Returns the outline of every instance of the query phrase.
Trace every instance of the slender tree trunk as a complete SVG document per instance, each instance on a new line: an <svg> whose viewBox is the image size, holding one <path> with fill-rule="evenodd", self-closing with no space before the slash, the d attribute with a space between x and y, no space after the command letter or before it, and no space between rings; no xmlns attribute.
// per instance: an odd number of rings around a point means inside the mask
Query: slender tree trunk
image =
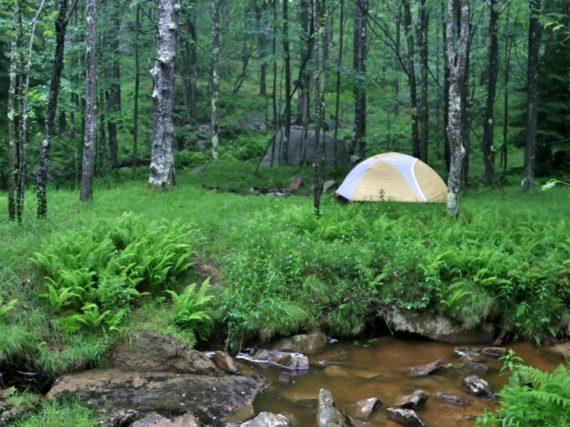
<svg viewBox="0 0 570 427"><path fill-rule="evenodd" d="M421 69L420 76L421 96L420 113L419 111L421 146L421 160L428 163L429 145L429 103L428 80L428 58L429 14L427 7L426 0L420 0L419 14L420 28L419 32Z"/></svg>
<svg viewBox="0 0 570 427"><path fill-rule="evenodd" d="M538 106L539 99L538 84L539 62L539 54L541 34L542 31L540 21L541 5L540 0L530 0L530 20L529 25L528 48L527 83L527 109L526 132L525 162L524 175L522 183L522 188L527 190L532 188L534 184L536 157L536 145Z"/></svg>
<svg viewBox="0 0 570 427"><path fill-rule="evenodd" d="M272 44L273 68L272 96L273 125L275 132L280 124L278 119L277 98L277 60L276 56L277 48L277 0L272 0L273 25ZM273 167L275 160L275 155L276 141L272 144L271 153L271 159L270 163Z"/></svg>
<svg viewBox="0 0 570 427"><path fill-rule="evenodd" d="M498 71L498 30L499 8L499 0L490 0L490 10L489 33L490 40L489 49L489 59L487 81L487 96L484 117L484 131L482 144L483 158L485 167L484 180L486 185L493 185L495 178L495 151L493 147L494 119L493 115L494 111L494 104L496 93L496 87Z"/></svg>
<svg viewBox="0 0 570 427"><path fill-rule="evenodd" d="M445 52L444 57L444 81L443 92L444 106L443 110L444 124L444 157L447 171L449 172L450 168L450 148L447 131L449 114L449 84L450 72L447 54ZM444 52L446 49L446 31L445 8L445 2L449 0L442 0L441 4L442 24L442 29Z"/></svg>
<svg viewBox="0 0 570 427"><path fill-rule="evenodd" d="M325 79L325 65L322 60L325 50L323 33L322 29L324 17L325 0L312 0L312 8L314 31L313 33L316 38L314 45L314 56L315 72L314 76L315 80L316 100L315 139L316 152L314 169L315 171L313 195L313 202L316 215L320 216L321 211L320 204L323 188L324 141L321 140L321 131L323 128L325 112L325 101L324 97Z"/></svg>
<svg viewBox="0 0 570 427"><path fill-rule="evenodd" d="M132 156L133 166L134 166L138 157L138 139L139 105L140 83L140 31L141 27L140 23L141 7L138 3L136 7L135 28L135 42L134 40L135 48L135 81L134 94L133 117L133 125L132 134L133 138L132 145Z"/></svg>
<svg viewBox="0 0 570 427"><path fill-rule="evenodd" d="M191 4L190 13L187 20L187 30L190 36L190 40L186 41L188 53L188 62L184 69L187 69L186 88L186 101L188 108L189 119L192 119L192 115L196 112L198 96L197 90L198 72L197 63L198 61L197 46L198 45L196 20L194 14L196 5L195 0L192 0Z"/></svg>
<svg viewBox="0 0 570 427"><path fill-rule="evenodd" d="M93 184L96 150L97 106L97 48L96 44L97 36L97 0L86 0L86 95L84 143L82 161L82 167L80 191L80 201L87 201L92 199L93 191L92 192Z"/></svg>
<svg viewBox="0 0 570 427"><path fill-rule="evenodd" d="M284 136L282 142L281 164L288 164L288 157L291 121L291 76L290 57L289 34L289 25L288 0L282 0L283 36L284 67L285 79L285 92L284 96L285 100L284 123Z"/></svg>
<svg viewBox="0 0 570 427"><path fill-rule="evenodd" d="M174 129L173 114L174 94L175 62L178 22L178 13L180 9L180 0L158 0L157 58L151 73L153 77L154 127L151 158L149 178L149 185L158 188L168 188L175 185L175 171L173 153L173 139Z"/></svg>
<svg viewBox="0 0 570 427"><path fill-rule="evenodd" d="M446 29L446 44L449 69L449 96L447 132L450 149L450 169L448 183L447 208L451 215L457 216L459 209L459 194L461 186L462 169L465 150L462 143L461 126L462 119L461 98L461 85L465 77L465 73L469 39L469 0L448 0L448 13Z"/></svg>
<svg viewBox="0 0 570 427"><path fill-rule="evenodd" d="M394 115L399 116L400 112L400 92L399 71L401 70L401 66L400 62L396 57L394 68L398 71L395 76L393 85L394 95ZM399 4L397 11L396 17L396 21L395 48L398 56L400 56L401 44L401 4Z"/></svg>
<svg viewBox="0 0 570 427"><path fill-rule="evenodd" d="M310 99L310 84L311 78L310 71L306 66L301 72L298 85L298 93L297 116L296 122L303 125L309 122L310 112L309 113ZM301 59L300 63L303 63L310 47L309 33L309 21L308 0L301 0L299 7L299 18L301 25L302 35L301 44L303 47L301 50Z"/></svg>
<svg viewBox="0 0 570 427"><path fill-rule="evenodd" d="M339 49L337 62L336 81L336 87L335 110L335 121L334 138L337 139L338 137L339 120L340 112L340 98L341 76L341 71L343 55L344 41L344 0L340 0L339 33ZM335 154L335 165L337 159L336 152ZM337 144L335 144L335 149L336 151Z"/></svg>
<svg viewBox="0 0 570 427"><path fill-rule="evenodd" d="M211 110L211 122L212 134L211 145L212 157L214 161L218 159L219 130L218 125L218 105L220 93L220 78L219 74L220 56L220 51L221 47L220 42L220 23L222 3L223 0L214 0L212 4L212 87Z"/></svg>
<svg viewBox="0 0 570 427"><path fill-rule="evenodd" d="M262 0L263 6L260 6L257 0L255 0L255 15L258 46L260 56L259 83L259 95L265 97L267 96L267 64L266 60L267 56L267 42L266 27L263 18L263 13L265 9L265 0Z"/></svg>
<svg viewBox="0 0 570 427"><path fill-rule="evenodd" d="M21 22L20 0L14 0L14 15L12 23L12 32L10 44L10 58L9 81L9 87L7 105L8 135L8 219L14 221L16 218L16 185L17 167L16 163L17 159L17 154L18 138L16 100L18 76L19 48L19 37Z"/></svg>
<svg viewBox="0 0 570 427"><path fill-rule="evenodd" d="M51 78L48 101L44 123L44 128L37 173L37 217L45 217L47 213L47 204L46 191L48 178L49 156L51 141L57 108L58 96L63 65L66 29L67 27L67 18L68 0L59 0L57 16L55 23L56 42L52 78Z"/></svg>
<svg viewBox="0 0 570 427"><path fill-rule="evenodd" d="M407 54L407 74L409 86L411 115L412 145L413 156L421 159L421 151L419 131L419 112L417 94L417 86L415 73L414 48L414 39L410 6L410 0L403 0L404 18L404 29L406 34Z"/></svg>
<svg viewBox="0 0 570 427"><path fill-rule="evenodd" d="M471 130L471 97L469 91L469 83L471 63L470 58L471 43L472 43L473 36L470 23L470 33L467 45L467 50L465 66L465 71L461 83L461 87L460 91L461 95L461 133L462 143L465 149L465 155L463 160L462 173L462 188L466 189L469 185L470 156L471 150L470 142Z"/></svg>
<svg viewBox="0 0 570 427"><path fill-rule="evenodd" d="M503 143L502 143L500 160L502 175L506 174L508 157L507 152L509 119L508 115L509 95L509 89L508 89L510 74L510 60L512 44L512 39L509 33L510 5L508 2L506 14L505 43L505 57L504 70L503 109Z"/></svg>
<svg viewBox="0 0 570 427"><path fill-rule="evenodd" d="M109 48L111 52L112 58L109 65L109 75L111 82L105 97L107 106L107 113L109 116L107 122L107 126L109 141L109 156L112 168L116 168L118 164L118 131L121 114L121 94L120 77L121 79L120 66L119 37L121 23L120 18L119 5L114 5L113 8L114 15L112 19L113 23L113 32Z"/></svg>
<svg viewBox="0 0 570 427"><path fill-rule="evenodd" d="M28 120L29 110L28 93L30 82L32 63L33 48L35 36L36 27L45 4L45 0L41 0L40 4L32 21L26 61L24 72L22 77L23 81L20 90L21 103L20 120L20 138L18 150L17 192L16 217L20 224L23 218L26 178L27 155L28 133Z"/></svg>
<svg viewBox="0 0 570 427"><path fill-rule="evenodd" d="M356 0L356 5L354 27L354 51L353 66L355 73L356 83L354 86L355 110L354 129L354 148L358 147L359 156L364 159L366 148L366 120L367 100L365 83L366 77L367 37L367 24L368 0Z"/></svg>

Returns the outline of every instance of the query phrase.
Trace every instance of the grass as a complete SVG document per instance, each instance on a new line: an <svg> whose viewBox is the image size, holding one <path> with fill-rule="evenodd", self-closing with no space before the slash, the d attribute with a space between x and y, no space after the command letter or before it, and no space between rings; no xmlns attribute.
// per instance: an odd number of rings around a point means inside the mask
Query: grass
<svg viewBox="0 0 570 427"><path fill-rule="evenodd" d="M128 331L146 324L193 342L186 331L159 314L170 309L168 294L159 292L138 301L117 333L85 331L67 333L53 327L54 313L39 295L46 290L42 272L32 264L33 253L44 251L66 233L87 234L102 223L117 221L125 213L133 213L146 225L157 219L182 229L190 228L201 237L193 243L196 263L212 263L220 270L222 286L212 285L217 334L229 334L236 342L266 327L276 334L286 334L318 324L337 334L356 333L371 316L370 307L380 300L406 309L441 311L471 326L498 314L503 323L521 336L538 337L555 330L556 322L567 313L568 303L569 214L570 192L562 188L524 193L517 188L471 190L462 200L462 213L458 221L447 217L444 206L394 203L340 205L326 195L321 221L313 217L310 197L300 196L281 198L224 193L200 188L205 182L217 187L230 184L240 191L255 182L258 186L286 185L298 169L291 167L262 172L261 178L253 182L251 163L222 162L197 175L185 170L180 173L177 187L167 192L151 191L143 181L130 181L108 188L105 184L95 189L95 200L81 205L76 190L51 190L49 219L40 221L33 217L34 200L29 200L23 227L3 221L0 225L0 293L6 302L15 299L19 302L0 325L0 359L25 360L55 375L83 367L104 365L110 345ZM171 286L179 292L199 277L193 270ZM309 188L309 171L301 171L308 177L305 186ZM6 197L0 194L0 205Z"/></svg>

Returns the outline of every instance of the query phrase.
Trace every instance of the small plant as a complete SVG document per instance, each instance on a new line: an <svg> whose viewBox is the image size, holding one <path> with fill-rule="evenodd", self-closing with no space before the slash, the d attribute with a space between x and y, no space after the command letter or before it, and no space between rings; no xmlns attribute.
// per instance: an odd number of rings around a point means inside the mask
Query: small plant
<svg viewBox="0 0 570 427"><path fill-rule="evenodd" d="M181 327L189 329L196 333L200 339L204 339L209 335L212 318L212 312L210 307L210 303L214 297L210 293L209 279L206 279L198 289L195 283L187 286L182 293L179 294L174 291L167 291L172 298L172 316L174 324Z"/></svg>
<svg viewBox="0 0 570 427"><path fill-rule="evenodd" d="M4 302L4 298L0 295L0 321L2 321L8 314L10 312L15 308L18 303L18 299L13 299L6 302Z"/></svg>

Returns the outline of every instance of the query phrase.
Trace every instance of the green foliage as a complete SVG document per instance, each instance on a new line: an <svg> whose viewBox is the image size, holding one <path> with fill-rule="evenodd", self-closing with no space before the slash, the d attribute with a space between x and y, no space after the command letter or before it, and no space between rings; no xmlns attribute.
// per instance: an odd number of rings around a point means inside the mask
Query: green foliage
<svg viewBox="0 0 570 427"><path fill-rule="evenodd" d="M51 402L45 404L38 412L27 416L15 423L16 427L93 427L99 424L95 415L92 411L78 403L69 403Z"/></svg>
<svg viewBox="0 0 570 427"><path fill-rule="evenodd" d="M16 307L18 303L18 299L13 299L9 301L4 302L2 295L0 295L0 321L2 321L8 314L10 312Z"/></svg>
<svg viewBox="0 0 570 427"><path fill-rule="evenodd" d="M513 368L509 384L504 387L499 394L501 406L495 414L485 414L477 420L479 425L488 426L494 425L524 427L557 426L570 426L570 374L566 366L560 365L555 371L548 373L532 367L517 363Z"/></svg>
<svg viewBox="0 0 570 427"><path fill-rule="evenodd" d="M214 296L210 294L209 280L208 279L202 283L198 289L195 283L188 286L179 294L174 291L166 291L172 296L172 315L173 321L176 325L190 330L195 333L202 339L206 339L210 331L212 320L212 315L211 302Z"/></svg>

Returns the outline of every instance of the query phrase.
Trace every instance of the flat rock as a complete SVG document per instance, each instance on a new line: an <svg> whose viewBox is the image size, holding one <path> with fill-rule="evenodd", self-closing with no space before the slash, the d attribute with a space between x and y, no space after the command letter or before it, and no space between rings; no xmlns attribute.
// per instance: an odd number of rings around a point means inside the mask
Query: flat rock
<svg viewBox="0 0 570 427"><path fill-rule="evenodd" d="M504 347L457 347L454 349L454 353L459 356L462 357L468 356L475 359L479 356L498 359L503 356L507 353L507 349Z"/></svg>
<svg viewBox="0 0 570 427"><path fill-rule="evenodd" d="M296 335L288 338L284 338L280 340L273 345L273 350L301 353L308 355L314 354L325 348L327 342L327 338L325 334L318 330L311 332L312 333Z"/></svg>
<svg viewBox="0 0 570 427"><path fill-rule="evenodd" d="M236 366L234 362L233 358L226 353L221 351L216 351L214 355L214 362L217 368L225 372L233 374L239 374L239 371Z"/></svg>
<svg viewBox="0 0 570 427"><path fill-rule="evenodd" d="M262 412L251 420L245 422L240 425L240 427L287 427L290 425L288 420L286 416L282 414L276 414L269 412Z"/></svg>
<svg viewBox="0 0 570 427"><path fill-rule="evenodd" d="M198 421L192 414L187 414L171 419L168 418L156 413L151 413L145 417L132 423L130 427L201 427Z"/></svg>
<svg viewBox="0 0 570 427"><path fill-rule="evenodd" d="M458 323L452 321L446 317L438 314L409 312L392 308L384 311L384 319L390 326L391 330L399 332L403 332L415 334L440 342L459 344L478 344L492 342L494 337L495 330L493 324L486 324L480 325L478 329L469 329Z"/></svg>
<svg viewBox="0 0 570 427"><path fill-rule="evenodd" d="M463 384L470 393L480 397L493 397L494 395L491 385L485 380L475 375L471 375L463 379Z"/></svg>
<svg viewBox="0 0 570 427"><path fill-rule="evenodd" d="M256 396L268 383L266 379L260 376L239 376L235 375L213 376L167 373L146 373L128 372L112 369L108 370L91 370L64 376L53 386L47 396L49 400L72 398L78 398L85 405L95 410L102 419L104 424L109 424L113 415L119 412L135 408L141 417L154 412L164 414L192 413L204 424L218 423L222 420L234 414L244 407L252 404Z"/></svg>
<svg viewBox="0 0 570 427"><path fill-rule="evenodd" d="M319 390L318 402L317 425L319 427L346 427L350 426L349 420L340 410L336 408L331 392L323 388Z"/></svg>
<svg viewBox="0 0 570 427"><path fill-rule="evenodd" d="M469 399L466 398L461 396L446 393L442 392L438 392L436 395L436 398L441 401L455 406L459 406L461 407L465 406L469 404Z"/></svg>
<svg viewBox="0 0 570 427"><path fill-rule="evenodd" d="M386 409L388 416L388 418L402 425L409 426L423 426L425 425L414 410L410 409L394 408L388 408Z"/></svg>
<svg viewBox="0 0 570 427"><path fill-rule="evenodd" d="M351 376L349 372L343 368L336 365L332 365L325 368L324 373L328 376L334 378L346 378Z"/></svg>
<svg viewBox="0 0 570 427"><path fill-rule="evenodd" d="M325 180L323 184L323 192L326 193L336 185L336 181L334 180Z"/></svg>
<svg viewBox="0 0 570 427"><path fill-rule="evenodd" d="M220 373L211 360L201 352L191 349L186 345L171 338L153 331L138 331L132 337L116 346L111 356L109 364L110 368L126 371L149 372L165 372L188 373L206 375L215 375Z"/></svg>
<svg viewBox="0 0 570 427"><path fill-rule="evenodd" d="M489 367L484 363L478 361L474 358L468 355L463 357L462 356L461 360L464 366L470 370L475 372L479 372L479 373L488 371Z"/></svg>
<svg viewBox="0 0 570 427"><path fill-rule="evenodd" d="M444 361L441 359L437 359L436 361L420 366L410 368L410 375L416 377L427 376L441 369L444 365Z"/></svg>
<svg viewBox="0 0 570 427"><path fill-rule="evenodd" d="M375 409L380 405L379 399L375 397L365 399L361 400L355 403L352 408L351 415L355 418L362 420L367 420Z"/></svg>
<svg viewBox="0 0 570 427"><path fill-rule="evenodd" d="M308 357L300 353L296 353L273 350L259 349L252 357L241 355L240 358L249 362L272 365L291 370L307 370L309 367L309 362Z"/></svg>
<svg viewBox="0 0 570 427"><path fill-rule="evenodd" d="M547 350L551 352L566 358L570 358L570 341L568 341L561 343L557 344L547 347Z"/></svg>
<svg viewBox="0 0 570 427"><path fill-rule="evenodd" d="M400 398L395 405L396 407L404 409L418 409L424 406L428 399L428 395L424 391L420 389L421 390L415 390L412 394L405 395Z"/></svg>

